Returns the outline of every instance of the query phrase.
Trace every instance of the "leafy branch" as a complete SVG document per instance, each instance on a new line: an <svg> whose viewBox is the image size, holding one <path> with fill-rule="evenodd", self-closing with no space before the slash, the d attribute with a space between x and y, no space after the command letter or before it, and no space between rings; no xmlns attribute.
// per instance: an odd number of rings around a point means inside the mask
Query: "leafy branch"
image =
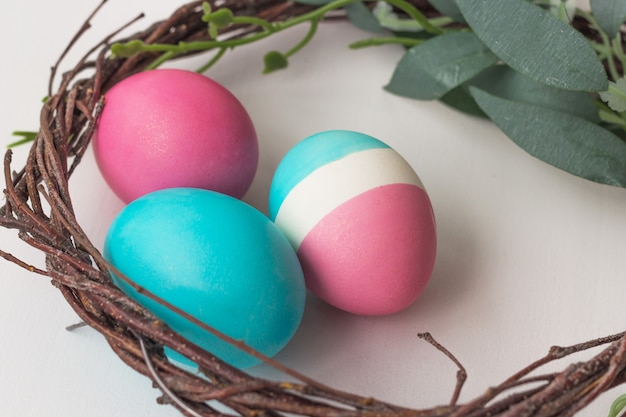
<svg viewBox="0 0 626 417"><path fill-rule="evenodd" d="M353 24L377 35L351 44L352 49L391 44L402 45L407 49L385 89L391 93L420 100L439 100L463 112L489 118L511 139L528 152L554 166L592 181L626 188L626 81L621 81L626 63L619 27L626 14L626 1L592 0L590 12L576 9L570 0L504 0L497 2L486 0L429 0L436 13L422 11L407 0L299 0L315 7L310 11L279 22L273 22L257 17L236 15L226 8L213 9L205 2L202 19L208 26L209 40L174 44L146 44L138 39L111 47L113 55L126 57L139 53L160 53L148 68L155 68L168 60L193 52L216 50L216 54L198 70L205 72L231 49L257 41L300 24L309 23L309 29L303 38L287 51L269 51L264 58L264 74L286 68L290 58L305 47L314 37L320 21L330 12L342 9ZM220 39L219 34L234 25L252 25L259 29L249 35L235 39ZM510 111L526 110L524 114L511 117L496 112L499 104Z"/></svg>
<svg viewBox="0 0 626 417"><path fill-rule="evenodd" d="M391 93L419 100L438 100L462 112L491 119L507 136L530 154L554 166L592 181L626 188L626 81L623 77L626 60L620 27L626 16L626 0L590 0L590 11L576 9L571 0L429 0L429 4L412 0L296 0L311 7L286 19L270 20L203 3L201 20L206 26L207 36L200 40L171 43L147 43L138 38L111 45L112 58L156 53L145 69L153 69L174 58L207 51L215 52L197 71L206 72L232 49L258 41L301 24L309 24L309 31L287 51L268 51L264 57L264 74L286 68L291 57L300 51L314 38L320 23L329 13L341 10L354 25L376 35L350 44L352 49L391 44L402 45L406 49L385 89ZM220 37L236 28L245 28L244 36ZM501 109L506 109L514 115L502 114ZM33 137L25 136L24 143Z"/></svg>
<svg viewBox="0 0 626 417"><path fill-rule="evenodd" d="M318 23L330 12L341 9L347 9L362 2L371 2L375 0L335 0L326 3L308 13L280 22L272 22L258 17L234 15L232 11L226 8L212 9L208 2L203 3L203 13L202 20L207 23L210 40L190 42L180 42L174 45L154 43L149 44L137 39L122 43L116 43L111 46L112 56L129 57L139 53L161 53L160 57L153 61L146 69L153 69L174 58L190 53L213 50L218 50L217 54L206 64L197 70L204 73L219 60L227 50L253 43L277 33L305 23L310 24L310 29L300 41L286 52L269 51L264 58L264 74L288 67L288 59L306 46L313 38L318 28ZM394 7L408 16L411 26L437 36L445 32L444 26L451 22L451 18L441 17L431 20L427 19L422 12L406 0L386 0L388 7ZM249 25L258 26L261 30L249 36L235 39L219 40L219 32L234 25ZM350 47L356 48L387 43L397 43L405 45L413 45L417 43L414 39L394 37L384 39L376 38L357 43ZM394 16L387 14L384 24L389 25Z"/></svg>

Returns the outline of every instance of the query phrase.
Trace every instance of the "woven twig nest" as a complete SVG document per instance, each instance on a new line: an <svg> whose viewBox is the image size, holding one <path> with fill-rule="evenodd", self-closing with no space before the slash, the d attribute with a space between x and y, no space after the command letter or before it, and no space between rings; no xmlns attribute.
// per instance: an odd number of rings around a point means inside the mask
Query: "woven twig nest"
<svg viewBox="0 0 626 417"><path fill-rule="evenodd" d="M294 414L308 416L566 416L573 415L607 390L626 381L626 334L622 333L568 347L552 347L548 354L466 404L456 403L466 374L460 363L428 334L420 335L459 365L456 388L449 404L425 410L410 409L328 387L238 344L240 348L262 359L285 374L285 382L261 379L247 374L188 342L126 296L112 284L109 274L111 268L77 222L68 188L68 181L89 145L95 124L103 105L102 95L120 80L145 68L159 57L155 54L141 52L128 58L110 57L111 41L141 40L146 43L173 44L209 39L201 2L193 2L175 11L170 18L126 39L117 39L115 33L91 49L72 70L62 75L58 91L51 91L41 111L41 125L24 167L16 172L11 166L11 151L6 154L4 164L6 202L0 212L0 223L6 228L17 230L21 239L45 254L45 270L38 269L2 251L0 255L35 273L49 276L71 306L85 323L104 335L113 350L131 368L151 379L163 393L160 402L173 405L186 415L197 416L230 415L253 416ZM258 16L269 21L281 21L310 11L314 7L280 0L219 0L211 8L227 7L236 15ZM584 350L606 344L604 349L586 361L572 364L561 371L538 375L530 374L547 363ZM204 371L202 378L168 361L162 350L166 346L190 358ZM221 36L245 37L259 29L254 26L237 25L222 29ZM433 12L425 2L415 1L416 5L429 13ZM57 77L53 70L50 86Z"/></svg>

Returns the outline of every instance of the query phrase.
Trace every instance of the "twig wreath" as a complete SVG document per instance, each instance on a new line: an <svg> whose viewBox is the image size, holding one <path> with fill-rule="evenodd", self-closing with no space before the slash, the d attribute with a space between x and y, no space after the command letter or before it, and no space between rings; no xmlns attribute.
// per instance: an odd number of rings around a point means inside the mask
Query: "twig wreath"
<svg viewBox="0 0 626 417"><path fill-rule="evenodd" d="M171 59L209 51L214 52L201 72L217 62L229 49L252 42L301 23L309 23L310 31L288 52L269 51L265 59L266 72L286 67L289 59L313 37L321 19L348 18L360 28L376 32L384 29L393 36L368 38L353 47L394 43L404 44L408 49L387 87L388 91L419 99L438 99L461 110L492 119L509 137L536 156L576 175L615 186L626 186L625 83L622 78L626 60L620 27L626 13L626 1L591 1L592 13L569 9L567 2L511 0L493 2L488 0L430 1L387 0L384 4L351 0L293 2L280 0L219 0L189 3L176 10L170 17L126 39L115 39L126 25L97 44L69 71L57 77L57 70L66 50L52 70L48 95L41 111L41 125L37 133L18 132L32 143L24 169L12 171L10 149L4 158L5 204L0 210L0 225L15 230L23 241L45 254L45 270L0 250L0 256L32 272L49 277L84 323L101 332L117 355L131 368L151 379L163 393L158 402L172 405L188 416L267 416L294 415L327 417L374 416L456 417L503 416L572 416L606 391L626 381L626 332L570 346L549 348L549 353L464 405L457 402L467 373L458 360L429 334L419 335L450 358L459 368L450 404L428 409L410 409L334 389L284 366L209 327L133 283L135 290L173 310L188 320L280 370L289 382L271 381L250 376L185 340L124 294L110 281L110 271L123 278L104 258L83 231L74 214L67 183L89 145L99 115L104 105L102 95L123 78ZM572 363L560 372L534 373L547 363L599 346L605 348L584 362ZM166 346L199 364L203 378L171 363L163 353ZM626 401L620 397L611 412L616 417ZM68 50L89 26L89 18L68 46ZM528 129L528 116L536 120ZM537 43L544 55L533 49ZM59 77L59 88L52 90Z"/></svg>

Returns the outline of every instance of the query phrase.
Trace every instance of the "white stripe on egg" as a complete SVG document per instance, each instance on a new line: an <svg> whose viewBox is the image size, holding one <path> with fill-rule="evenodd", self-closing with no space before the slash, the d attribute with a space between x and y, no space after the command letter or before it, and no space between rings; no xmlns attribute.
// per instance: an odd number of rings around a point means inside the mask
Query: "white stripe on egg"
<svg viewBox="0 0 626 417"><path fill-rule="evenodd" d="M337 207L358 195L374 188L390 184L402 183L415 185L423 189L423 184L411 166L394 150L390 148L376 148L352 153L340 159L321 166L295 185L284 199L276 216L275 224L284 231L286 236L296 250L311 229L323 218Z"/></svg>

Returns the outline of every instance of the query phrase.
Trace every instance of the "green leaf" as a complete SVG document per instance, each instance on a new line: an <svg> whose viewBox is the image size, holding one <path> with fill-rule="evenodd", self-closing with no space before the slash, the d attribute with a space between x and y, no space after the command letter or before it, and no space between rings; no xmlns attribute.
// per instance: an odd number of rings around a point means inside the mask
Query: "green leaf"
<svg viewBox="0 0 626 417"><path fill-rule="evenodd" d="M288 60L286 56L280 52L276 51L269 51L264 57L264 69L263 73L266 74L278 70L286 68L288 65Z"/></svg>
<svg viewBox="0 0 626 417"><path fill-rule="evenodd" d="M234 17L233 12L229 9L225 8L221 8L207 15L206 13L203 17L203 21L204 20L209 23L214 25L218 28L224 28L231 24Z"/></svg>
<svg viewBox="0 0 626 417"><path fill-rule="evenodd" d="M432 38L408 50L398 63L390 82L385 88L394 94L422 100L436 99L474 76L497 61L497 57L489 51L475 35L469 32L450 32L450 33Z"/></svg>
<svg viewBox="0 0 626 417"><path fill-rule="evenodd" d="M611 109L617 112L626 112L626 78L621 78L614 82L609 82L609 87L607 91L600 93L600 98L605 102L606 102Z"/></svg>
<svg viewBox="0 0 626 417"><path fill-rule="evenodd" d="M455 0L429 0L429 3L438 11L442 14L451 18L458 22L463 22L464 24L465 20Z"/></svg>
<svg viewBox="0 0 626 417"><path fill-rule="evenodd" d="M626 0L590 0L590 5L592 13L601 29L611 38L615 37L621 25L624 21L626 17Z"/></svg>
<svg viewBox="0 0 626 417"><path fill-rule="evenodd" d="M470 85L475 86L489 93L505 99L557 110L595 122L599 122L598 109L592 96L588 92L565 90L539 83L505 65L497 65L486 70L467 83Z"/></svg>
<svg viewBox="0 0 626 417"><path fill-rule="evenodd" d="M548 12L525 0L457 0L458 5L469 25L480 39L503 61L516 70L539 82L567 90L602 91L607 90L608 80L604 68L590 44L583 35Z"/></svg>
<svg viewBox="0 0 626 417"><path fill-rule="evenodd" d="M382 28L379 22L368 8L361 2L356 2L347 5L344 8L350 21L358 28L365 31L376 33L381 32Z"/></svg>
<svg viewBox="0 0 626 417"><path fill-rule="evenodd" d="M516 102L496 97L475 87L471 87L470 92L480 107L507 136L528 153L556 167L580 177L596 182L615 186L626 187L626 143L607 130L591 122L563 112L529 104Z"/></svg>
<svg viewBox="0 0 626 417"><path fill-rule="evenodd" d="M486 118L487 116L480 108L470 94L466 85L462 85L450 91L440 98L441 102L463 113L474 116Z"/></svg>
<svg viewBox="0 0 626 417"><path fill-rule="evenodd" d="M592 95L587 92L564 90L536 82L505 65L495 65L483 71L475 77L443 96L440 100L446 104L463 112L478 116L485 115L475 103L469 92L469 87L473 86L478 88L498 97L514 101L543 107L568 113L585 119L594 123L600 122L600 118L597 105Z"/></svg>
<svg viewBox="0 0 626 417"><path fill-rule="evenodd" d="M7 147L12 148L28 143L33 142L36 138L39 132L31 131L15 131L11 134L21 139L15 141L8 144Z"/></svg>
<svg viewBox="0 0 626 417"><path fill-rule="evenodd" d="M212 12L212 8L209 2L204 1L202 4L203 14L202 18L201 18L203 22L208 22L208 17Z"/></svg>

